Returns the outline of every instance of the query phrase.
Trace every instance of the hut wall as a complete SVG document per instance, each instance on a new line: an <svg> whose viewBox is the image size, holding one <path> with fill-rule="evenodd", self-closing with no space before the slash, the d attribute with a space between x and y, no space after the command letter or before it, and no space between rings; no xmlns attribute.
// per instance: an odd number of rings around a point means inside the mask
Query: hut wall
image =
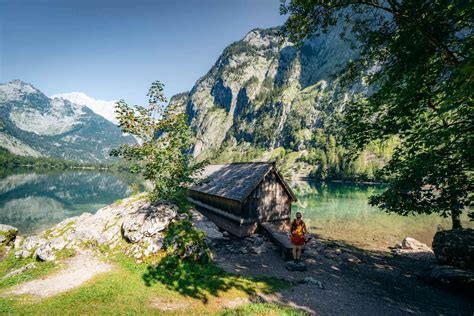
<svg viewBox="0 0 474 316"><path fill-rule="evenodd" d="M190 190L189 195L191 198L206 204L224 211L239 217L241 217L241 204L237 201L223 198L218 196L206 194L201 192Z"/></svg>
<svg viewBox="0 0 474 316"><path fill-rule="evenodd" d="M270 171L249 196L242 207L244 218L254 219L258 219L263 222L274 221L286 221L289 219L291 210L291 199L285 188L274 171Z"/></svg>

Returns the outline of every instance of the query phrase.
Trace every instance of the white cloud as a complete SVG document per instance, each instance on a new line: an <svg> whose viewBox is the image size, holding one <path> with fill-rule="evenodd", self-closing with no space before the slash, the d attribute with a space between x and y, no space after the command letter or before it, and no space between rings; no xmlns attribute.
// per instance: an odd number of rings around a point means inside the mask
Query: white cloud
<svg viewBox="0 0 474 316"><path fill-rule="evenodd" d="M51 98L60 98L65 99L73 103L86 106L94 112L115 124L118 124L116 117L115 110L115 105L116 101L111 101L97 100L92 98L81 92L72 92L70 93L65 93L52 95Z"/></svg>

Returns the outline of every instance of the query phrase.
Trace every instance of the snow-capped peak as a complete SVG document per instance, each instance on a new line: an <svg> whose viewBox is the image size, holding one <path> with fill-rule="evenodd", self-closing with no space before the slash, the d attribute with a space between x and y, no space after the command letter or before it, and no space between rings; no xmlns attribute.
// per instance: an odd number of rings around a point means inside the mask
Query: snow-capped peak
<svg viewBox="0 0 474 316"><path fill-rule="evenodd" d="M57 98L64 99L76 104L81 105L87 106L89 108L95 113L101 116L115 124L118 124L115 113L115 105L116 101L112 101L98 100L90 97L82 92L73 92L69 93L65 93L57 94L51 96L52 99Z"/></svg>

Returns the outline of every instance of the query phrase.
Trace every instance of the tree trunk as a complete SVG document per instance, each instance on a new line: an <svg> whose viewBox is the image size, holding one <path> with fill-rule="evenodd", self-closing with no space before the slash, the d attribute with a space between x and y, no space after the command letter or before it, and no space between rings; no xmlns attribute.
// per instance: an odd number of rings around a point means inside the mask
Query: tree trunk
<svg viewBox="0 0 474 316"><path fill-rule="evenodd" d="M452 224L452 229L461 229L462 227L460 217L460 212L457 210L453 209L451 212Z"/></svg>

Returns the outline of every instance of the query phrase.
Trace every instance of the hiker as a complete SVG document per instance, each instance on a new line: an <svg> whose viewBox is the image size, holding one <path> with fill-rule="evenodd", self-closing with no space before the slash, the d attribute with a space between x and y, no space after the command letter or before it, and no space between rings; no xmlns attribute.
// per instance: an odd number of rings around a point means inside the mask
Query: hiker
<svg viewBox="0 0 474 316"><path fill-rule="evenodd" d="M293 257L294 261L299 262L301 257L303 247L305 243L305 235L307 232L305 224L302 219L302 215L300 212L296 212L296 217L291 224L290 229L289 237L291 238L291 242L293 246Z"/></svg>

